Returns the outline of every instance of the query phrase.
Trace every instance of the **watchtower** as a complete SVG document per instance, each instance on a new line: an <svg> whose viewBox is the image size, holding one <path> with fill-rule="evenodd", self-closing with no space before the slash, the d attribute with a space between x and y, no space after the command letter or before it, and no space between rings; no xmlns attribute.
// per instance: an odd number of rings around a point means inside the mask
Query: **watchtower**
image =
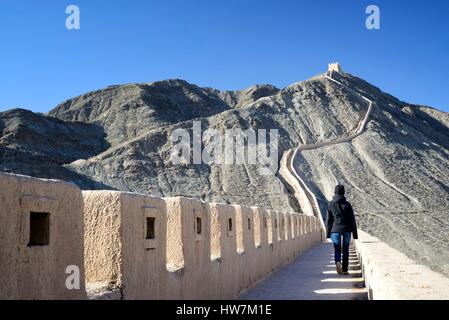
<svg viewBox="0 0 449 320"><path fill-rule="evenodd" d="M328 64L328 72L332 72L334 71L339 73L343 73L341 65L339 63L335 62L336 63L332 63Z"/></svg>

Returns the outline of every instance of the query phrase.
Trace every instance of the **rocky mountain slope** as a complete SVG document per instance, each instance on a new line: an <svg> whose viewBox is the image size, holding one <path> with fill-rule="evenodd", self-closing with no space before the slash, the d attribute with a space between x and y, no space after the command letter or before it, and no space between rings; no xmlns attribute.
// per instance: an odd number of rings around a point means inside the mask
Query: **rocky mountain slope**
<svg viewBox="0 0 449 320"><path fill-rule="evenodd" d="M0 170L49 178L58 178L74 182L84 189L107 188L166 196L183 195L212 201L256 205L280 210L299 211L302 207L279 174L261 176L257 165L242 164L224 165L191 164L175 165L169 160L173 145L170 136L175 129L184 128L192 132L193 121L201 121L202 130L213 128L221 132L230 128L279 129L279 161L284 151L301 145L326 141L350 134L356 129L367 103L341 86L320 76L280 89L266 84L239 91L224 91L199 87L181 80L170 80L151 83L114 86L67 100L44 116L18 109L0 113ZM349 200L353 202L361 227L418 260L441 272L449 274L449 114L428 107L407 104L380 90L361 79L347 73L339 75L339 81L370 98L375 104L365 132L351 142L302 152L295 164L304 180L315 194L323 211L336 183L344 183L347 187Z"/></svg>

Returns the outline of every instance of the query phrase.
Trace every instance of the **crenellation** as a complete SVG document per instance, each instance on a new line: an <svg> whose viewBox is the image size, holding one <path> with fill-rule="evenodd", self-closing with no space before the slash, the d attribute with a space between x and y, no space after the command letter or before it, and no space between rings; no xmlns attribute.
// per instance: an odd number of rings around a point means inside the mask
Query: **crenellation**
<svg viewBox="0 0 449 320"><path fill-rule="evenodd" d="M306 216L294 213L286 213L255 207L210 203L182 197L164 198L118 191L82 191L74 185L68 183L0 173L0 197L2 201L0 233L2 242L7 244L0 247L1 256L10 258L0 260L0 273L7 276L1 277L0 298L11 299L138 299L232 299L251 286L310 247L321 242L320 234L308 227L307 234L294 235L292 220ZM41 217L49 217L49 244L44 246L29 247L29 222L31 212L47 213ZM78 290L68 290L65 286L65 269L69 264L80 267L82 287ZM13 226L22 226L19 233ZM307 219L318 221L314 216ZM41 230L45 223L35 230Z"/></svg>
<svg viewBox="0 0 449 320"><path fill-rule="evenodd" d="M343 71L341 65L337 62L332 63L328 64L328 73L335 72L339 73L343 73Z"/></svg>
<svg viewBox="0 0 449 320"><path fill-rule="evenodd" d="M19 299L27 300L40 299L86 299L83 242L83 200L80 190L74 185L60 181L39 179L18 175L0 173L0 275L0 299L14 300ZM66 287L66 280L70 275L65 272L69 270L78 270L80 287Z"/></svg>
<svg viewBox="0 0 449 320"><path fill-rule="evenodd" d="M0 225L0 274L0 299L141 299L233 299L275 270L322 241L321 220L313 216L239 205L210 203L183 197L162 198L146 195L115 191L82 191L75 185L61 181L38 179L24 176L0 173L0 217L2 221ZM360 230L355 244L362 263L362 271L372 299L386 299L405 298L410 299L447 297L447 279L423 266L418 265L400 253ZM80 268L80 289L69 289L66 285L66 270L68 266ZM386 258L398 265L407 266L394 273L381 263ZM430 289L416 288L410 278L411 273ZM383 255L379 258L375 255L381 251Z"/></svg>

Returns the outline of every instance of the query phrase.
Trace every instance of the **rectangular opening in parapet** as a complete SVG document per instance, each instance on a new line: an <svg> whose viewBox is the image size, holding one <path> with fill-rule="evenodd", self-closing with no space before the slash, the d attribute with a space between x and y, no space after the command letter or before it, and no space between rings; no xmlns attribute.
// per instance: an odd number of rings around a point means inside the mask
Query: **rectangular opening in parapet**
<svg viewBox="0 0 449 320"><path fill-rule="evenodd" d="M30 224L29 240L28 247L35 246L45 246L49 245L50 231L50 214L43 212L30 212Z"/></svg>
<svg viewBox="0 0 449 320"><path fill-rule="evenodd" d="M146 220L146 239L155 239L155 217L147 217Z"/></svg>
<svg viewBox="0 0 449 320"><path fill-rule="evenodd" d="M277 229L277 219L275 219L275 229Z"/></svg>
<svg viewBox="0 0 449 320"><path fill-rule="evenodd" d="M229 218L228 221L228 231L232 231L232 226L233 228L232 223L232 218Z"/></svg>
<svg viewBox="0 0 449 320"><path fill-rule="evenodd" d="M201 235L202 233L202 219L199 217L197 217L196 220L196 233L197 235Z"/></svg>
<svg viewBox="0 0 449 320"><path fill-rule="evenodd" d="M267 229L267 219L265 215L263 219L264 223L264 229Z"/></svg>
<svg viewBox="0 0 449 320"><path fill-rule="evenodd" d="M251 230L251 220L252 219L248 218L248 230Z"/></svg>

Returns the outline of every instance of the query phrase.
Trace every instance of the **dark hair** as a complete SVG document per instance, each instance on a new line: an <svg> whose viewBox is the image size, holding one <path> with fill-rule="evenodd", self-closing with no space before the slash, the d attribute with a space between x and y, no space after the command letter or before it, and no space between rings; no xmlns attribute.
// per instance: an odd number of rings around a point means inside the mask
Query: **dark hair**
<svg viewBox="0 0 449 320"><path fill-rule="evenodd" d="M335 195L339 195L343 196L345 193L345 187L342 185L337 185L335 188Z"/></svg>

